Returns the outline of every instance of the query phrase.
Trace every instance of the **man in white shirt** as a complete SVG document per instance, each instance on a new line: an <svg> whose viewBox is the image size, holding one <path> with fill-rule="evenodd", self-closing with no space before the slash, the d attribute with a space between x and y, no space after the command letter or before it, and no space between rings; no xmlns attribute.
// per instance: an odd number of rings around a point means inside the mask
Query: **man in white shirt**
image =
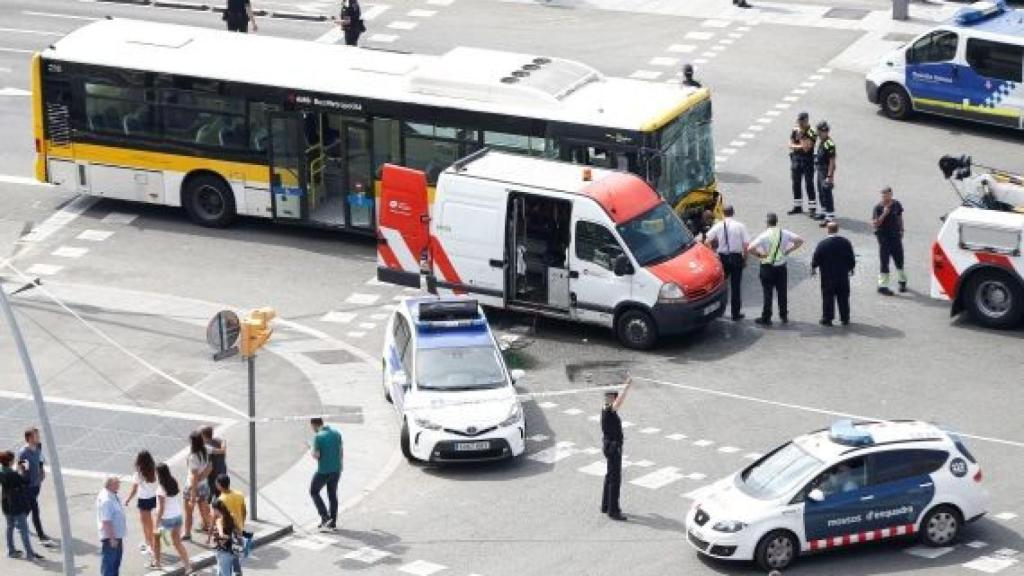
<svg viewBox="0 0 1024 576"><path fill-rule="evenodd" d="M780 319L784 324L788 322L788 308L787 291L788 283L786 261L787 256L802 246L804 240L791 231L782 229L778 224L778 216L774 213L767 213L767 229L754 239L750 244L749 251L761 259L759 275L763 290L763 308L761 316L754 321L761 326L771 326L773 292L777 293Z"/></svg>
<svg viewBox="0 0 1024 576"><path fill-rule="evenodd" d="M750 241L749 234L745 225L734 218L734 207L729 205L724 208L725 219L714 224L706 235L705 244L716 250L730 283L731 316L734 321L742 320L745 316L741 311L742 301L741 292L742 276L748 252Z"/></svg>

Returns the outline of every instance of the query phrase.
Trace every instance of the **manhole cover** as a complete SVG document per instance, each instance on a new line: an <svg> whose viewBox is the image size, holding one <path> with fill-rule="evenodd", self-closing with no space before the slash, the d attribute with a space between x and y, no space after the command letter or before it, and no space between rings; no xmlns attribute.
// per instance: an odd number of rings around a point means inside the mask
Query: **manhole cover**
<svg viewBox="0 0 1024 576"><path fill-rule="evenodd" d="M823 15L827 18L853 20L860 20L867 16L871 10L855 8L832 8Z"/></svg>

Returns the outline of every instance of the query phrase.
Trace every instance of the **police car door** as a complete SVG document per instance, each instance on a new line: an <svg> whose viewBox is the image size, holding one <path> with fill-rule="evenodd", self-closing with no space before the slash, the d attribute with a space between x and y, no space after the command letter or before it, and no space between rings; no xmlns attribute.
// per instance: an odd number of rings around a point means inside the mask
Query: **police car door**
<svg viewBox="0 0 1024 576"><path fill-rule="evenodd" d="M831 467L814 479L807 487L805 495L816 489L822 492L823 497L819 502L807 496L805 500L804 512L805 534L811 549L827 548L833 546L837 537L843 542L843 537L862 532L865 528L865 515L873 498L867 488L866 462L864 456L858 456L839 463Z"/></svg>
<svg viewBox="0 0 1024 576"><path fill-rule="evenodd" d="M963 109L962 102L964 97L960 85L960 66L955 62L958 54L959 35L952 30L938 29L923 36L914 42L906 51L905 83L916 110L924 110L947 115L960 115Z"/></svg>
<svg viewBox="0 0 1024 576"><path fill-rule="evenodd" d="M888 528L901 533L909 533L913 531L918 520L934 499L935 487L931 474L941 468L948 458L948 453L942 450L918 449L904 449L879 452L868 455L869 486L867 492L869 505L865 507L865 528L875 530Z"/></svg>

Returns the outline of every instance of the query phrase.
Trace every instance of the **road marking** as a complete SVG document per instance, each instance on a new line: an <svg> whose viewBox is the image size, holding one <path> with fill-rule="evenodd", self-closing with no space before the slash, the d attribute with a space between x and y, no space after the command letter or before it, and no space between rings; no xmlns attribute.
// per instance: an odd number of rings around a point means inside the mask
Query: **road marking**
<svg viewBox="0 0 1024 576"><path fill-rule="evenodd" d="M748 130L755 131L759 132L764 130L765 126L758 124L754 124L756 125L752 125L747 128Z"/></svg>
<svg viewBox="0 0 1024 576"><path fill-rule="evenodd" d="M64 19L68 19L90 21L97 21L101 18L64 14L43 12L29 11L22 11L22 14L32 16L48 17Z"/></svg>
<svg viewBox="0 0 1024 576"><path fill-rule="evenodd" d="M383 34L372 34L367 40L374 42L389 43L396 41L398 37L397 35Z"/></svg>
<svg viewBox="0 0 1024 576"><path fill-rule="evenodd" d="M741 26L737 27L737 30L741 32L747 32L751 31L752 28L749 26Z"/></svg>
<svg viewBox="0 0 1024 576"><path fill-rule="evenodd" d="M15 33L35 35L51 36L58 37L66 35L63 33L25 29L6 28L0 28L0 32Z"/></svg>
<svg viewBox="0 0 1024 576"><path fill-rule="evenodd" d="M343 558L360 562L364 564L372 564L393 555L391 552L368 546L365 546L354 551L347 553Z"/></svg>
<svg viewBox="0 0 1024 576"><path fill-rule="evenodd" d="M631 461L624 457L623 460L623 467L633 467L648 468L654 466L655 463L646 459L637 461Z"/></svg>
<svg viewBox="0 0 1024 576"><path fill-rule="evenodd" d="M841 418L877 422L885 422L885 419L853 414L844 412L757 397L753 396L718 390L639 376L633 376L634 381L644 381L682 390L708 395L777 407ZM1024 448L1024 442L961 432L957 432L957 436L980 441L1011 446L1017 448Z"/></svg>
<svg viewBox="0 0 1024 576"><path fill-rule="evenodd" d="M361 16L364 21L370 21L378 19L383 13L390 9L389 5L379 5L373 5L362 11Z"/></svg>
<svg viewBox="0 0 1024 576"><path fill-rule="evenodd" d="M718 448L718 452L729 454L735 453L740 451L740 449L736 447L730 446L723 446Z"/></svg>
<svg viewBox="0 0 1024 576"><path fill-rule="evenodd" d="M436 15L437 11L436 10L414 9L408 12L407 16L415 18L428 18Z"/></svg>
<svg viewBox="0 0 1024 576"><path fill-rule="evenodd" d="M28 268L26 272L31 275L49 276L58 273L64 268L63 266L37 263Z"/></svg>
<svg viewBox="0 0 1024 576"><path fill-rule="evenodd" d="M583 413L583 410L576 408L570 408L563 411L564 414L575 416Z"/></svg>
<svg viewBox="0 0 1024 576"><path fill-rule="evenodd" d="M702 27L717 28L725 28L731 25L731 22L727 20L714 19L704 20L701 25Z"/></svg>
<svg viewBox="0 0 1024 576"><path fill-rule="evenodd" d="M686 434L678 433L674 433L666 436L666 438L672 440L676 441L686 439L687 435Z"/></svg>
<svg viewBox="0 0 1024 576"><path fill-rule="evenodd" d="M595 422L600 421L600 415L592 415L588 417L589 422L590 421L594 421Z"/></svg>
<svg viewBox="0 0 1024 576"><path fill-rule="evenodd" d="M47 218L35 228L18 240L18 244L34 243L43 241L73 221L98 201L95 197L79 196L52 215Z"/></svg>
<svg viewBox="0 0 1024 576"><path fill-rule="evenodd" d="M394 21L387 24L387 27L392 29L409 31L417 27L418 23L414 22L404 21Z"/></svg>
<svg viewBox="0 0 1024 576"><path fill-rule="evenodd" d="M764 455L761 453L755 452L751 452L744 455L744 458L752 460L756 460L761 458Z"/></svg>
<svg viewBox="0 0 1024 576"><path fill-rule="evenodd" d="M39 181L32 177L9 175L0 174L0 183L14 184L32 186L51 186L50 184Z"/></svg>
<svg viewBox="0 0 1024 576"><path fill-rule="evenodd" d="M32 54L36 51L32 50L29 50L16 48L0 47L0 52L12 53L19 54Z"/></svg>
<svg viewBox="0 0 1024 576"><path fill-rule="evenodd" d="M714 441L706 439L700 439L694 442L693 441L693 445L699 447L706 447L711 445L714 444Z"/></svg>
<svg viewBox="0 0 1024 576"><path fill-rule="evenodd" d="M684 35L684 39L699 40L703 41L711 39L715 34L714 32L691 31Z"/></svg>
<svg viewBox="0 0 1024 576"><path fill-rule="evenodd" d="M683 479L685 476L679 472L679 468L668 466L655 471L630 481L630 484L650 489L658 489Z"/></svg>
<svg viewBox="0 0 1024 576"><path fill-rule="evenodd" d="M654 80L663 75L661 71L642 70L638 70L630 74L630 78L644 80Z"/></svg>
<svg viewBox="0 0 1024 576"><path fill-rule="evenodd" d="M580 450L581 453L589 455L595 455L600 453L603 451L599 448L595 447L588 447Z"/></svg>
<svg viewBox="0 0 1024 576"><path fill-rule="evenodd" d="M717 52L709 51L701 53L701 56L705 58L713 58L717 56Z"/></svg>
<svg viewBox="0 0 1024 576"><path fill-rule="evenodd" d="M761 124L769 124L773 122L773 118L767 117L761 117L755 121Z"/></svg>
<svg viewBox="0 0 1024 576"><path fill-rule="evenodd" d="M621 424L622 428L625 429L635 426L636 425L632 422L628 421L622 421Z"/></svg>
<svg viewBox="0 0 1024 576"><path fill-rule="evenodd" d="M748 142L741 140L734 140L729 143L729 146L732 147L740 148L746 146Z"/></svg>
<svg viewBox="0 0 1024 576"><path fill-rule="evenodd" d="M696 64L702 65L707 63L708 61L707 59L703 58L698 58L693 60L693 63Z"/></svg>
<svg viewBox="0 0 1024 576"><path fill-rule="evenodd" d="M380 321L388 318L388 314L382 313L377 313L369 315L372 320Z"/></svg>
<svg viewBox="0 0 1024 576"><path fill-rule="evenodd" d="M672 67L677 65L679 61L677 58L667 57L653 57L648 63L654 66L659 66Z"/></svg>
<svg viewBox="0 0 1024 576"><path fill-rule="evenodd" d="M691 53L695 51L697 47L696 45L688 44L673 44L668 47L667 51L675 53Z"/></svg>
<svg viewBox="0 0 1024 576"><path fill-rule="evenodd" d="M555 445L530 455L526 458L545 464L553 464L570 456L577 452L573 442L564 442L559 442Z"/></svg>
<svg viewBox="0 0 1024 576"><path fill-rule="evenodd" d="M718 163L722 163L727 161L729 157L725 156L718 156L716 155L714 160Z"/></svg>
<svg viewBox="0 0 1024 576"><path fill-rule="evenodd" d="M137 406L106 403L57 397L47 395L46 399L47 403L137 414L142 415L147 415L194 421L205 421L221 425L232 425L235 421L224 417L147 408ZM28 401L33 401L33 395L7 391L0 391L0 398L4 398Z"/></svg>
<svg viewBox="0 0 1024 576"><path fill-rule="evenodd" d="M700 481L706 478L706 474L700 473L690 473L685 476L687 479L695 481Z"/></svg>
<svg viewBox="0 0 1024 576"><path fill-rule="evenodd" d="M367 322L357 324L359 328L365 330L372 330L376 328L376 324Z"/></svg>
<svg viewBox="0 0 1024 576"><path fill-rule="evenodd" d="M54 256L66 258L79 258L87 254L89 250L86 248L66 246L61 246L51 253Z"/></svg>
<svg viewBox="0 0 1024 576"><path fill-rule="evenodd" d="M963 567L969 569L991 574L997 573L1016 564L1018 560L1011 558L1000 558L988 556L983 556L969 562L962 564Z"/></svg>
<svg viewBox="0 0 1024 576"><path fill-rule="evenodd" d="M23 97L31 96L31 92L27 90L11 87L0 88L0 96L4 96ZM37 181L36 184L40 184Z"/></svg>
<svg viewBox="0 0 1024 576"><path fill-rule="evenodd" d="M344 32L340 26L336 25L332 25L330 29L314 40L316 42L328 44L335 44L344 37Z"/></svg>
<svg viewBox="0 0 1024 576"><path fill-rule="evenodd" d="M822 80L826 77L825 76L820 74L814 74L807 77L811 80L818 81Z"/></svg>
<svg viewBox="0 0 1024 576"><path fill-rule="evenodd" d="M122 213L116 212L112 212L100 220L102 222L115 225L127 225L132 223L137 218L137 214Z"/></svg>
<svg viewBox="0 0 1024 576"><path fill-rule="evenodd" d="M747 139L752 139L756 137L756 135L752 133L747 132L745 133L741 133L738 138Z"/></svg>
<svg viewBox="0 0 1024 576"><path fill-rule="evenodd" d="M660 428L652 427L648 427L640 430L639 432L643 434L654 434L660 432L661 430Z"/></svg>
<svg viewBox="0 0 1024 576"><path fill-rule="evenodd" d="M914 556L929 559L935 559L940 557L953 551L955 547L938 547L914 546L904 550L905 553Z"/></svg>
<svg viewBox="0 0 1024 576"><path fill-rule="evenodd" d="M733 148L723 148L719 151L723 154L727 154L729 155L734 154L738 151L737 150Z"/></svg>
<svg viewBox="0 0 1024 576"><path fill-rule="evenodd" d="M831 68L824 67L826 68L820 68L818 69L818 73L824 74L828 74L832 72Z"/></svg>
<svg viewBox="0 0 1024 576"><path fill-rule="evenodd" d="M718 45L712 46L710 49L717 52L726 50L729 47L722 45Z"/></svg>
<svg viewBox="0 0 1024 576"><path fill-rule="evenodd" d="M553 402L547 401L536 404L541 408L544 409L548 409L553 408L558 406L558 404Z"/></svg>
<svg viewBox="0 0 1024 576"><path fill-rule="evenodd" d="M792 94L801 95L807 94L809 90L797 88L791 91Z"/></svg>
<svg viewBox="0 0 1024 576"><path fill-rule="evenodd" d="M306 537L295 537L291 538L286 542L290 545L300 548L306 549L314 552L323 550L334 543L334 541L315 535L311 535Z"/></svg>
<svg viewBox="0 0 1024 576"><path fill-rule="evenodd" d="M343 312L329 311L318 320L323 322L340 323L349 323L358 315L350 312Z"/></svg>
<svg viewBox="0 0 1024 576"><path fill-rule="evenodd" d="M427 0L427 4L431 5L440 6L450 6L455 0Z"/></svg>
<svg viewBox="0 0 1024 576"><path fill-rule="evenodd" d="M795 96L785 96L781 99L785 102L795 102L799 100L799 98Z"/></svg>
<svg viewBox="0 0 1024 576"><path fill-rule="evenodd" d="M726 38L727 39L720 39L717 44L724 45L729 45L734 43L734 41L735 40Z"/></svg>
<svg viewBox="0 0 1024 576"><path fill-rule="evenodd" d="M744 34L740 33L737 33L733 32L735 33L730 33L728 34L729 38L736 39L742 38Z"/></svg>
<svg viewBox="0 0 1024 576"><path fill-rule="evenodd" d="M1017 514L1012 512L1002 512L993 516L999 520L1008 521L1012 520L1017 518Z"/></svg>
<svg viewBox="0 0 1024 576"><path fill-rule="evenodd" d="M534 435L526 438L529 440L535 442L541 442L545 441L549 439L549 436L541 434L536 434Z"/></svg>
<svg viewBox="0 0 1024 576"><path fill-rule="evenodd" d="M416 560L398 568L398 571L413 575L414 576L429 576L447 568L445 566L422 560Z"/></svg>
<svg viewBox="0 0 1024 576"><path fill-rule="evenodd" d="M965 545L973 549L980 549L988 546L987 542L975 540L967 543Z"/></svg>
<svg viewBox="0 0 1024 576"><path fill-rule="evenodd" d="M578 471L585 474L599 477L603 477L606 473L607 469L607 462L604 460L600 460L578 469Z"/></svg>
<svg viewBox="0 0 1024 576"><path fill-rule="evenodd" d="M381 295L360 293L357 292L350 295L345 301L345 303L359 305L371 305L375 303L379 300L380 296Z"/></svg>
<svg viewBox="0 0 1024 576"><path fill-rule="evenodd" d="M791 103L778 103L773 106L777 109L782 110L783 110L787 109L791 107Z"/></svg>
<svg viewBox="0 0 1024 576"><path fill-rule="evenodd" d="M346 333L346 336L350 338L356 339L360 339L364 337L365 337L366 333L361 331L351 331Z"/></svg>
<svg viewBox="0 0 1024 576"><path fill-rule="evenodd" d="M97 242L107 240L114 232L108 231L87 229L76 236L78 240Z"/></svg>

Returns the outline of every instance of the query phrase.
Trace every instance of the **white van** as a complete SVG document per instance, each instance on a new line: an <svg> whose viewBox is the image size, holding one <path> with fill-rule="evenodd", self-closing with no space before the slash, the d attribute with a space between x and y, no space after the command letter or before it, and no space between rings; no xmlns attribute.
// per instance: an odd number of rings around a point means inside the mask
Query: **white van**
<svg viewBox="0 0 1024 576"><path fill-rule="evenodd" d="M384 166L379 215L378 274L379 280L419 288L423 276L431 292L471 294L483 305L596 324L614 329L624 346L639 349L653 348L659 337L694 330L722 315L727 294L722 266L713 252L695 240L672 210L642 178L626 173L484 150L453 164L440 175L432 201L423 172L390 165Z"/></svg>
<svg viewBox="0 0 1024 576"><path fill-rule="evenodd" d="M961 9L951 21L923 34L904 46L886 55L866 77L867 100L880 105L886 115L895 119L904 119L914 110L968 119L1015 128L1024 128L1024 88L1021 84L1024 73L1024 10L1009 9L1002 0L994 2L977 2Z"/></svg>

